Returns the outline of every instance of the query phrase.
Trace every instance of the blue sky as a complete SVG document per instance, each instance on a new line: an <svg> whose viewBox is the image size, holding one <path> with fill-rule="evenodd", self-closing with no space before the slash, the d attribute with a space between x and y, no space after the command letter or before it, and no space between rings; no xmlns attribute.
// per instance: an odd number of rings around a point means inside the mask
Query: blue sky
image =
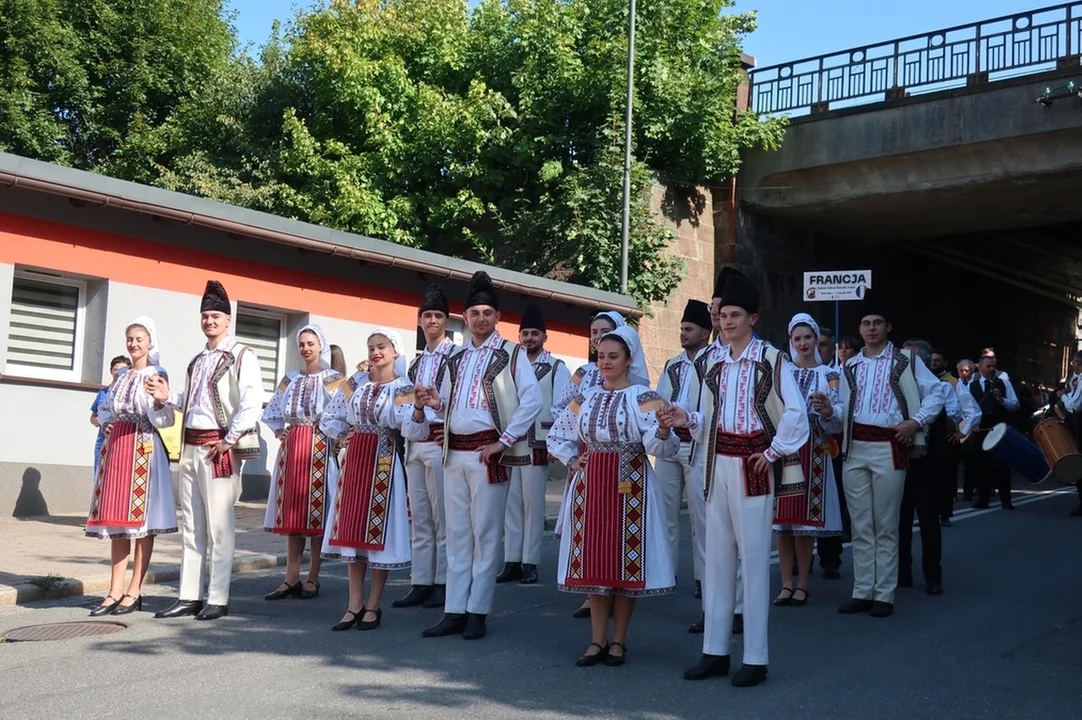
<svg viewBox="0 0 1082 720"><path fill-rule="evenodd" d="M759 10L759 29L745 42L745 52L755 57L760 67L966 23L1011 14L1054 4L1055 0L737 0L737 10ZM237 15L235 21L242 46L250 42L255 49L266 40L274 19L288 20L296 7L310 7L312 0L230 0L230 5Z"/></svg>

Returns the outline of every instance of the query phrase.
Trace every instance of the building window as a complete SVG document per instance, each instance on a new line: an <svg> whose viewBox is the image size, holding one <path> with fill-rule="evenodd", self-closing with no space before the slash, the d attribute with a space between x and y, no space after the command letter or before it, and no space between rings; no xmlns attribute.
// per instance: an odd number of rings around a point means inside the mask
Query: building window
<svg viewBox="0 0 1082 720"><path fill-rule="evenodd" d="M86 286L83 282L45 274L19 271L14 277L7 351L7 373L49 379L79 382L82 376L82 351L86 297Z"/></svg>
<svg viewBox="0 0 1082 720"><path fill-rule="evenodd" d="M285 316L253 308L238 307L235 328L235 336L238 341L252 348L258 357L264 389L267 393L273 393L280 377L284 374L280 365L283 354L284 340Z"/></svg>
<svg viewBox="0 0 1082 720"><path fill-rule="evenodd" d="M445 335L449 338L457 345L464 345L465 337L465 324L463 319L452 317L448 319L448 324ZM425 338L423 330L418 326L416 333L416 350L419 352L425 350L427 344Z"/></svg>

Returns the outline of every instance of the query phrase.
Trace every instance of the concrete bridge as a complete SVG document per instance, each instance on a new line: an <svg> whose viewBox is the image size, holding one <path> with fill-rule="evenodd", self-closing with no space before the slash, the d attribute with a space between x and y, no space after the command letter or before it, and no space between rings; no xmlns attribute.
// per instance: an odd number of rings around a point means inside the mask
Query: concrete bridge
<svg viewBox="0 0 1082 720"><path fill-rule="evenodd" d="M749 106L762 113L789 115L789 127L780 150L747 152L734 194L732 243L717 259L753 267L771 286L779 317L800 305L833 324L832 312L800 298L800 272L815 269L876 268L874 284L888 289L900 307L896 329L943 345L954 358L971 356L987 345L996 347L1005 366L1047 383L1063 374L1065 357L1076 348L1082 287L1082 1L948 29L750 72ZM840 329L854 335L856 320L848 311Z"/></svg>

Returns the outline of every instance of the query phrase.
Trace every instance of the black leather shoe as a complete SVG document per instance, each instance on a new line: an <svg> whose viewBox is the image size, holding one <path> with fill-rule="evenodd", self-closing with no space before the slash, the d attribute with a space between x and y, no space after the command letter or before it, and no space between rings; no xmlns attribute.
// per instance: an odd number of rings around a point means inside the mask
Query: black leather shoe
<svg viewBox="0 0 1082 720"><path fill-rule="evenodd" d="M869 600L853 598L849 601L838 608L838 613L843 614L855 614L870 611L874 605L873 601Z"/></svg>
<svg viewBox="0 0 1082 720"><path fill-rule="evenodd" d="M743 618L742 614L734 614L733 625L732 635L742 635L744 631L744 627Z"/></svg>
<svg viewBox="0 0 1082 720"><path fill-rule="evenodd" d="M688 633L693 634L704 634L705 617L704 613L699 619L691 624L688 628Z"/></svg>
<svg viewBox="0 0 1082 720"><path fill-rule="evenodd" d="M627 649L623 642L612 642L609 646L609 651L604 659L604 663L606 666L615 667L621 666L625 664L627 657ZM615 656L612 652L612 648L615 646L619 646L621 650L621 654Z"/></svg>
<svg viewBox="0 0 1082 720"><path fill-rule="evenodd" d="M697 665L685 671L683 675L684 679L694 681L707 679L713 677L720 677L725 676L729 673L730 667L730 655L720 656L703 654Z"/></svg>
<svg viewBox="0 0 1082 720"><path fill-rule="evenodd" d="M590 618L591 616L590 608L588 602L578 608L573 612L572 617L576 619Z"/></svg>
<svg viewBox="0 0 1082 720"><path fill-rule="evenodd" d="M362 631L368 631L376 629L380 626L382 617L382 612L381 608L377 608L375 611L368 609L362 610L361 621L357 623L357 630ZM375 620L371 621L363 621L363 615L373 611L375 615Z"/></svg>
<svg viewBox="0 0 1082 720"><path fill-rule="evenodd" d="M487 615L483 614L468 613L468 619L463 634L464 639L469 640L481 639L487 634Z"/></svg>
<svg viewBox="0 0 1082 720"><path fill-rule="evenodd" d="M590 667L598 664L604 661L608 650L607 646L603 646L598 643L592 643L588 649L595 647L599 648L599 652L595 654L585 654L576 660L576 666L581 667Z"/></svg>
<svg viewBox="0 0 1082 720"><path fill-rule="evenodd" d="M733 677L731 683L735 687L753 687L765 681L767 677L767 666L763 665L752 665L744 664Z"/></svg>
<svg viewBox="0 0 1082 720"><path fill-rule="evenodd" d="M462 634L466 627L467 621L467 617L465 613L445 613L437 625L423 630L422 636L426 638L442 637L455 634Z"/></svg>
<svg viewBox="0 0 1082 720"><path fill-rule="evenodd" d="M303 583L299 581L294 584L282 583L285 587L281 587L265 595L264 599L268 601L274 601L292 597L299 597L303 589Z"/></svg>
<svg viewBox="0 0 1082 720"><path fill-rule="evenodd" d="M421 605L433 595L433 585L413 585L406 596L392 601L391 607L396 608L406 608Z"/></svg>
<svg viewBox="0 0 1082 720"><path fill-rule="evenodd" d="M154 617L158 619L166 619L182 617L192 615L198 615L203 609L203 601L178 600L168 609L155 613Z"/></svg>
<svg viewBox="0 0 1082 720"><path fill-rule="evenodd" d="M503 570L496 576L496 583L500 584L513 581L521 580L523 568L521 563L505 563Z"/></svg>
<svg viewBox="0 0 1082 720"><path fill-rule="evenodd" d="M313 599L319 596L320 588L320 583L317 581L313 582L305 582L298 596L301 599ZM315 589L310 590L306 587L311 584Z"/></svg>
<svg viewBox="0 0 1082 720"><path fill-rule="evenodd" d="M881 618L890 616L893 612L893 604L881 601L875 601L872 608L870 609L869 614L872 617Z"/></svg>
<svg viewBox="0 0 1082 720"><path fill-rule="evenodd" d="M941 583L937 582L928 582L926 585L926 590L927 594L932 595L941 595L943 592L943 587Z"/></svg>
<svg viewBox="0 0 1082 720"><path fill-rule="evenodd" d="M112 599L112 596L108 596L104 599L107 601L90 611L89 616L92 617L101 617L115 613L118 608L121 600ZM113 602L107 602L111 600Z"/></svg>
<svg viewBox="0 0 1082 720"><path fill-rule="evenodd" d="M219 605L207 604L196 617L197 620L204 621L216 620L228 616L228 606L224 605Z"/></svg>
<svg viewBox="0 0 1082 720"><path fill-rule="evenodd" d="M347 609L346 614L352 616L347 620L343 620L333 625L331 630L336 632L349 630L353 628L357 625L364 613L364 607L356 613Z"/></svg>
<svg viewBox="0 0 1082 720"><path fill-rule="evenodd" d="M431 595L423 604L423 608L430 609L443 608L446 600L445 587L444 585L435 585Z"/></svg>
<svg viewBox="0 0 1082 720"><path fill-rule="evenodd" d="M113 614L116 615L124 615L133 613L142 610L142 595L133 599L133 603L127 606L120 604L117 605ZM125 594L123 598L131 598L132 596Z"/></svg>
<svg viewBox="0 0 1082 720"><path fill-rule="evenodd" d="M523 564L521 570L521 577L520 584L526 585L538 583L538 573L537 566L533 564Z"/></svg>
<svg viewBox="0 0 1082 720"><path fill-rule="evenodd" d="M695 599L702 599L702 590L701 581L695 581L695 588L694 595Z"/></svg>

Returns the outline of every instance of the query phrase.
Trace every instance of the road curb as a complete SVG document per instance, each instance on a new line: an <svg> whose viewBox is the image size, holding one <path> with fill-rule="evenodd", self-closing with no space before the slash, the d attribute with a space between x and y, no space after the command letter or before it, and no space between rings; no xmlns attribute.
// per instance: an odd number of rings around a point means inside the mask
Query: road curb
<svg viewBox="0 0 1082 720"><path fill-rule="evenodd" d="M109 575L97 575L84 578L64 578L48 589L29 583L0 587L0 607L17 605L44 600L108 593L111 580ZM284 554L268 554L250 555L233 562L233 574L252 572L283 565L287 562ZM148 571L145 583L158 584L178 580L180 575L180 565L173 565Z"/></svg>

